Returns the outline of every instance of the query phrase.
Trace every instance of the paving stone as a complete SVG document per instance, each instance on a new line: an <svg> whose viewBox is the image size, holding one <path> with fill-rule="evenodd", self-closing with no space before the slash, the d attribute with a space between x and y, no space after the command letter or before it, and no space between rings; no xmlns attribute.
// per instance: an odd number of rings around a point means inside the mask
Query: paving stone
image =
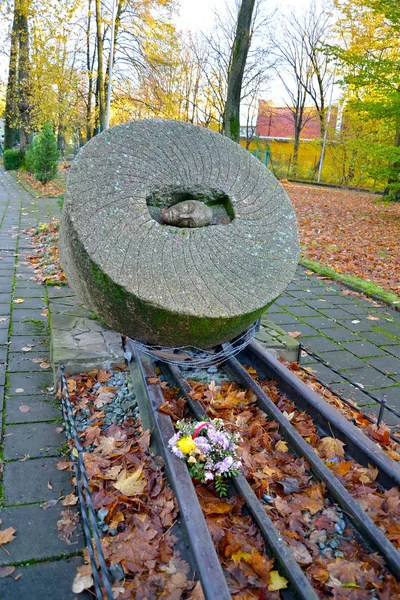
<svg viewBox="0 0 400 600"><path fill-rule="evenodd" d="M358 332L374 331L374 326L371 321L367 321L357 318L350 320L340 320L340 324L350 330Z"/></svg>
<svg viewBox="0 0 400 600"><path fill-rule="evenodd" d="M10 340L10 344L9 348L11 352L24 352L21 348L29 348L32 344L33 346L30 352L44 352L49 350L50 344L50 338L46 336L11 336Z"/></svg>
<svg viewBox="0 0 400 600"><path fill-rule="evenodd" d="M19 282L15 289L15 297L18 298L20 297L25 299L25 303L27 298L45 298L45 289L43 286L33 287L21 287Z"/></svg>
<svg viewBox="0 0 400 600"><path fill-rule="evenodd" d="M52 373L48 372L36 372L31 374L25 373L11 373L9 376L8 396L40 394L43 390L46 394L46 388L53 385L53 378ZM23 389L23 392L17 392L16 389Z"/></svg>
<svg viewBox="0 0 400 600"><path fill-rule="evenodd" d="M20 335L23 336L27 336L31 335L35 336L42 335L48 335L48 330L47 323L44 321L19 321L13 322L12 329L12 334L16 336Z"/></svg>
<svg viewBox="0 0 400 600"><path fill-rule="evenodd" d="M399 342L400 340L400 326L394 323L389 323L386 321L380 321L378 325L379 329L387 332L391 335L398 339Z"/></svg>
<svg viewBox="0 0 400 600"><path fill-rule="evenodd" d="M362 337L376 345L380 347L391 344L392 345L398 345L398 340L389 337L382 332L376 331L372 331L370 332L362 332Z"/></svg>
<svg viewBox="0 0 400 600"><path fill-rule="evenodd" d="M389 410L385 409L383 415L383 422L387 425L392 427L397 425L397 430L400 426L400 418ZM376 404L372 406L368 406L363 409L363 412L367 412L368 416L374 417L377 419L379 415L381 406L380 404Z"/></svg>
<svg viewBox="0 0 400 600"><path fill-rule="evenodd" d="M315 337L309 337L303 342L306 347L317 354L321 351L329 352L334 351L342 350L339 344L333 342L327 338L322 335ZM298 338L298 340L301 341L301 337Z"/></svg>
<svg viewBox="0 0 400 600"><path fill-rule="evenodd" d="M54 314L50 307L51 319L51 361L56 371L61 365L65 365L65 372L70 375L97 368L107 368L125 365L125 360L120 335L113 332L97 321L85 318L78 318L71 316Z"/></svg>
<svg viewBox="0 0 400 600"><path fill-rule="evenodd" d="M309 289L311 290L303 289L299 288L299 291L289 291L289 295L293 297L295 299L301 299L301 301L307 301L307 299L315 298L313 290Z"/></svg>
<svg viewBox="0 0 400 600"><path fill-rule="evenodd" d="M381 357L369 359L367 362L375 368L387 375L393 375L400 374L400 359L389 355L386 355Z"/></svg>
<svg viewBox="0 0 400 600"><path fill-rule="evenodd" d="M279 325L291 326L297 322L295 317L291 315L288 313L282 314L284 315L274 313L270 314L271 313L267 312L268 318L275 323ZM284 328L287 329L287 327Z"/></svg>
<svg viewBox="0 0 400 600"><path fill-rule="evenodd" d="M295 324L293 331L300 331L302 335L299 339L299 341L303 340L303 338L314 337L318 334L318 331L309 325L299 321ZM286 325L284 329L287 329Z"/></svg>
<svg viewBox="0 0 400 600"><path fill-rule="evenodd" d="M362 407L373 402L373 401L367 394L345 381L341 383L336 383L332 385L332 388L346 399L350 400L354 402L359 406Z"/></svg>
<svg viewBox="0 0 400 600"><path fill-rule="evenodd" d="M12 279L11 279L8 281L4 281L3 278L0 278L0 293L2 293L6 294L11 292L12 286Z"/></svg>
<svg viewBox="0 0 400 600"><path fill-rule="evenodd" d="M321 364L317 363L312 365L312 369L311 374L320 379L325 383L328 384L343 382L343 378L339 375L336 374L327 367ZM302 360L301 363L302 365Z"/></svg>
<svg viewBox="0 0 400 600"><path fill-rule="evenodd" d="M52 421L56 419L61 419L62 415L61 411L61 407L58 400L52 399L44 399L44 397L40 395L33 395L29 396L10 396L7 401L6 418L6 424L10 424L46 421ZM28 412L24 412L20 410L21 406L30 408Z"/></svg>
<svg viewBox="0 0 400 600"><path fill-rule="evenodd" d="M288 312L292 314L297 317L308 317L320 317L320 313L312 308L308 306L304 305L305 306L292 306L287 308Z"/></svg>
<svg viewBox="0 0 400 600"><path fill-rule="evenodd" d="M395 385L395 381L391 378L384 375L373 367L371 366L365 366L365 367L352 370L349 374L345 373L353 380L357 383L361 384L368 390L389 387Z"/></svg>
<svg viewBox="0 0 400 600"><path fill-rule="evenodd" d="M298 301L294 298L288 295L285 295L281 296L273 303L279 306L296 306L298 305Z"/></svg>
<svg viewBox="0 0 400 600"><path fill-rule="evenodd" d="M0 580L0 596L2 600L76 600L79 596L79 600L89 600L93 598L92 594L85 592L78 596L72 592L72 585L76 572L76 568L84 563L81 557L74 557L69 559L56 560L52 562L47 562L25 567L18 567L12 577L7 577ZM14 577L22 575L16 582Z"/></svg>
<svg viewBox="0 0 400 600"><path fill-rule="evenodd" d="M23 307L18 307L21 305L15 304L13 312L13 322L17 321L21 322L26 321L30 321L47 323L47 316L41 314L42 311L35 309L27 309ZM42 308L45 308L44 304Z"/></svg>
<svg viewBox="0 0 400 600"><path fill-rule="evenodd" d="M306 299L305 302L307 305L317 310L318 311L322 312L326 309L333 308L335 307L335 305L328 301L322 299L318 299L314 297L313 299L309 300Z"/></svg>
<svg viewBox="0 0 400 600"><path fill-rule="evenodd" d="M36 289L43 289L43 286L34 281L33 280L24 278L22 276L17 278L16 285L16 289L20 288L29 289L27 288Z"/></svg>
<svg viewBox="0 0 400 600"><path fill-rule="evenodd" d="M41 314L46 307L46 303L44 299L40 297L28 297L24 298L21 299L24 299L23 307L23 310L30 309L38 309L38 313L41 317L42 315ZM13 320L14 318L14 313L13 315ZM16 294L15 297L17 297Z"/></svg>
<svg viewBox="0 0 400 600"><path fill-rule="evenodd" d="M0 315L3 316L7 316L9 315L11 310L10 303L1 303L0 306Z"/></svg>
<svg viewBox="0 0 400 600"><path fill-rule="evenodd" d="M400 358L400 345L392 345L388 346L383 346L384 349L389 353L394 355L399 358Z"/></svg>
<svg viewBox="0 0 400 600"><path fill-rule="evenodd" d="M2 521L2 528L15 527L17 531L15 539L7 545L8 554L4 552L0 554L0 565L46 559L53 557L58 557L63 553L67 554L78 551L84 547L83 538L79 524L71 538L71 545L60 539L56 522L62 518L61 513L66 507L58 506L43 511L39 505L31 505L0 509L0 517ZM33 598L30 594L27 598ZM58 600L58 596L53 597Z"/></svg>
<svg viewBox="0 0 400 600"><path fill-rule="evenodd" d="M49 458L40 458L23 461L6 462L4 468L4 500L6 505L11 505L26 504L38 502L44 502L51 499L57 499L61 496L71 493L73 490L70 480L73 475L72 472L58 470L56 466L59 459ZM51 488L47 485L50 484Z"/></svg>
<svg viewBox="0 0 400 600"><path fill-rule="evenodd" d="M320 352L319 355L322 359L338 370L344 370L362 368L365 363L361 360L349 352L345 350L340 350L335 352Z"/></svg>
<svg viewBox="0 0 400 600"><path fill-rule="evenodd" d="M11 301L11 289L8 293L6 292L0 292L0 303L3 304L9 304Z"/></svg>
<svg viewBox="0 0 400 600"><path fill-rule="evenodd" d="M52 286L48 286L47 290L48 292L48 296L50 299L57 298L62 298L70 296L75 296L75 294L71 288L67 286L62 286L58 287Z"/></svg>
<svg viewBox="0 0 400 600"><path fill-rule="evenodd" d="M385 351L381 349L375 345L367 341L356 340L358 341L346 342L342 342L342 346L343 346L350 352L360 358L379 356L385 354ZM371 361L368 362L371 363Z"/></svg>
<svg viewBox="0 0 400 600"><path fill-rule="evenodd" d="M326 316L330 319L335 320L341 320L346 319L346 321L349 317L349 312L346 311L341 308L333 308L331 309L322 307L320 310L321 313Z"/></svg>
<svg viewBox="0 0 400 600"><path fill-rule="evenodd" d="M8 350L8 346L6 345L1 345L0 348L0 363L2 363L6 362L7 354Z"/></svg>
<svg viewBox="0 0 400 600"><path fill-rule="evenodd" d="M49 352L38 352L35 348L30 352L10 352L8 358L8 373L17 372L30 372L39 371L39 372L46 371L40 365L44 363L50 365L50 359ZM40 359L40 364L37 360Z"/></svg>
<svg viewBox="0 0 400 600"><path fill-rule="evenodd" d="M58 455L58 450L65 441L64 434L56 432L57 423L27 423L29 424L10 425L6 427L4 458L7 460L16 460L28 455L32 458Z"/></svg>
<svg viewBox="0 0 400 600"><path fill-rule="evenodd" d="M315 329L327 329L332 327L334 323L329 319L321 316L319 317L301 317L303 321L304 321Z"/></svg>
<svg viewBox="0 0 400 600"><path fill-rule="evenodd" d="M370 390L372 394L376 395L379 398L385 398L389 404L395 408L400 411L400 386L396 386L396 387L377 389Z"/></svg>

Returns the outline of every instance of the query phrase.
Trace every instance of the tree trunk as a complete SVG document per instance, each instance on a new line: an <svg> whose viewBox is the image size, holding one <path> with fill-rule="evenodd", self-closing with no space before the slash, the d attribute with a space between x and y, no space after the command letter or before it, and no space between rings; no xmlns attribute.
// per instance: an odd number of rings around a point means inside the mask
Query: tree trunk
<svg viewBox="0 0 400 600"><path fill-rule="evenodd" d="M99 114L100 132L105 131L106 112L104 88L104 80L103 57L103 44L102 29L101 2L100 0L96 0L96 26L97 48L98 60L97 87Z"/></svg>
<svg viewBox="0 0 400 600"><path fill-rule="evenodd" d="M93 55L93 60L91 60L90 51L90 44L91 22L91 9L92 1L88 0L87 22L86 37L86 61L88 81L88 91L86 107L86 141L90 140L92 136L92 130L93 126L92 119L92 105L93 83L93 69L95 49Z"/></svg>
<svg viewBox="0 0 400 600"><path fill-rule="evenodd" d="M393 201L400 202L400 161L395 162L393 165L394 175L388 181L388 185L384 192L384 196L387 196L389 200ZM395 135L394 146L399 149L400 146L400 129L397 129Z"/></svg>
<svg viewBox="0 0 400 600"><path fill-rule="evenodd" d="M4 149L12 149L14 141L16 121L16 105L18 54L19 49L18 46L18 23L19 19L18 14L18 0L15 1L12 30L11 35L11 42L9 68L7 88L6 94L5 117Z"/></svg>
<svg viewBox="0 0 400 600"><path fill-rule="evenodd" d="M223 121L223 134L235 141L239 141L240 127L240 104L243 76L247 57L251 42L251 24L253 12L255 4L255 0L242 0L239 12L236 33L231 53L230 64L228 75L228 84Z"/></svg>
<svg viewBox="0 0 400 600"><path fill-rule="evenodd" d="M121 20L121 16L122 10L125 4L126 4L126 0L118 0L116 8L115 20L114 41L114 47L113 49L112 64L114 68L115 63L116 49L116 44L118 36ZM105 98L107 98L108 90L108 85L110 69L111 51L107 59L106 76L104 82L104 92Z"/></svg>
<svg viewBox="0 0 400 600"><path fill-rule="evenodd" d="M25 151L31 140L30 125L30 121L29 82L29 30L28 19L29 7L30 1L21 2L18 24L19 30L19 52L18 75L18 85L19 99L18 106L19 110L20 132L20 148L23 155Z"/></svg>

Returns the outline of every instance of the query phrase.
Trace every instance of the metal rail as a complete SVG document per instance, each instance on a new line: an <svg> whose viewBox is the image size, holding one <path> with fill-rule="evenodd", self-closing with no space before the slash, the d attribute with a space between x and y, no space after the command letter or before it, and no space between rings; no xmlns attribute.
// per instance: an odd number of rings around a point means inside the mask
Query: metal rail
<svg viewBox="0 0 400 600"><path fill-rule="evenodd" d="M202 586L204 595L207 600L230 600L231 596L212 540L187 468L186 464L169 451L167 445L168 441L175 433L171 417L158 411L159 406L165 401L160 385L148 385L147 378L156 376L152 359L144 354L140 355L134 345L128 342L132 358L130 366L135 385L136 397L144 426L150 429L158 450L164 460L169 482L175 494L180 510L180 519L186 533L186 538L189 545Z"/></svg>
<svg viewBox="0 0 400 600"><path fill-rule="evenodd" d="M206 532L194 537L193 527L194 517L189 515L190 510L201 510L185 464L168 451L166 444L174 432L172 421L169 416L158 411L159 406L165 401L160 384L148 384L147 379L156 376L153 360L130 346L133 358L131 370L140 399L137 395L144 426L149 427L158 441L158 450L165 460L168 477L176 495L180 507L183 524L187 532L190 545L207 600L219 598L221 592L216 592L214 585L221 581L206 573L209 567L225 580L202 514L195 519ZM400 483L400 469L381 449L301 381L278 361L271 356L258 344L253 342L238 358L260 371L260 377L273 378L281 389L298 408L310 414L323 435L335 435L345 443L348 456L365 465L372 464L378 468L380 475L380 485L389 488ZM396 577L400 579L400 554L336 477L279 410L270 398L236 358L230 358L222 365L229 378L253 391L257 398L259 408L278 423L282 434L293 451L307 461L315 478L324 482L329 494L351 520L354 527L371 547L381 553L388 568ZM314 600L318 597L311 584L294 558L291 551L267 514L262 504L242 474L233 479L233 485L246 502L247 509L258 526L271 556L275 556L280 569L290 582L290 588L283 594L284 598L295 596L304 600ZM168 382L178 387L194 417L198 420L203 420L206 414L200 403L190 397L191 390L177 365L158 363ZM212 561L205 568L200 566L204 555L202 546L211 543L207 558ZM227 595L221 598L231 598L226 586Z"/></svg>
<svg viewBox="0 0 400 600"><path fill-rule="evenodd" d="M400 578L400 554L383 533L354 499L340 481L330 470L296 430L259 385L249 374L236 358L231 358L222 366L228 375L244 387L251 389L258 399L258 405L268 416L279 424L281 432L293 451L306 459L314 476L320 481L324 482L330 494L351 519L356 528L368 542L384 556L387 566L396 577ZM294 379L299 380L280 364L285 373L276 369L280 376L281 389L291 389L296 389ZM262 348L252 344L246 351L253 359L263 357ZM346 424L355 436L362 435L358 430L344 419ZM297 387L297 399L301 398L301 390ZM361 452L360 446L354 445L357 449ZM393 481L391 487L396 484L397 479ZM366 443L370 441L363 436ZM320 416L320 420L327 417ZM292 395L287 394L291 400ZM306 385L302 384L309 391Z"/></svg>
<svg viewBox="0 0 400 600"><path fill-rule="evenodd" d="M304 600L317 600L318 596L311 585L304 573L294 558L290 549L276 528L249 484L243 475L241 474L233 478L233 484L239 494L244 498L247 507L254 520L257 524L267 546L276 558L280 568L292 585L298 597ZM207 418L207 414L199 402L194 400L190 397L191 388L184 379L178 366L169 365L162 368L169 372L170 377L177 386L183 395L191 411L197 420L201 421Z"/></svg>
<svg viewBox="0 0 400 600"><path fill-rule="evenodd" d="M240 361L252 366L263 376L275 380L280 390L288 396L300 410L304 411L311 416L314 422L324 435L333 435L343 441L346 445L346 451L355 460L365 466L371 464L379 469L378 482L386 489L400 484L400 466L392 459L376 444L328 403L268 352L260 344L253 342L247 348L245 352L238 356Z"/></svg>
<svg viewBox="0 0 400 600"><path fill-rule="evenodd" d="M96 516L91 496L83 455L83 449L80 443L75 421L67 383L64 372L64 367L61 365L61 400L63 416L67 438L73 445L76 452L74 454L71 447L71 455L77 486L78 495L83 528L85 536L93 578L96 596L97 600L113 600L114 596L111 586L110 576L105 561L100 539L100 534L98 529ZM100 566L98 571L97 564ZM104 589L103 595L102 585Z"/></svg>

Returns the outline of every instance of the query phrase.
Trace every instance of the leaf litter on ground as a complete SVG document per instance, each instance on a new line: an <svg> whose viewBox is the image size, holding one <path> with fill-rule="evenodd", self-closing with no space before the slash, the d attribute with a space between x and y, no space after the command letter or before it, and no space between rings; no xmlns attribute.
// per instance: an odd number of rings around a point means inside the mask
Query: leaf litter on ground
<svg viewBox="0 0 400 600"><path fill-rule="evenodd" d="M87 427L80 432L81 442L85 450L84 457L94 507L97 513L99 526L103 533L102 546L107 566L118 576L113 585L114 597L122 600L133 598L153 600L160 598L175 600L195 598L192 593L195 588L198 600L205 600L191 575L189 566L176 548L177 539L172 531L177 519L178 509L175 498L165 479L162 460L149 452L150 434L143 429L139 420L129 417L119 425L105 426L103 408L98 406L100 398L109 403L119 390L107 385L112 373L102 370L94 370L89 373L68 378L68 388L76 415L83 410L89 412ZM93 584L90 568L88 564L79 568L73 586L74 593L88 589ZM56 467L61 470L71 470L71 461L61 460ZM73 494L64 499L72 502L77 497ZM89 563L89 555L85 549L85 560Z"/></svg>
<svg viewBox="0 0 400 600"><path fill-rule="evenodd" d="M339 273L360 277L365 280L369 280L387 290L399 295L400 289L400 203L382 203L374 194L312 186L291 184L285 188L295 208L299 229L302 252L305 257L332 268Z"/></svg>
<svg viewBox="0 0 400 600"><path fill-rule="evenodd" d="M314 480L304 459L293 454L281 436L278 425L257 408L253 393L231 382L223 382L219 385L187 380L192 389L192 398L200 401L210 418L222 418L226 426L241 434L240 453L244 474L258 496L264 501L265 509L313 585L323 597L340 599L350 597L347 588L358 588L351 597L355 600L369 598L375 594L380 598L391 597L398 589L398 584L385 565L382 557L370 551L359 539L343 511L328 496L323 483ZM400 496L398 488L384 490L375 482L378 471L372 467L364 467L346 458L344 444L332 436L320 437L310 416L298 410L288 398L280 393L275 382L266 380L259 382L282 413L292 416L291 423L316 452L394 545L400 548ZM186 417L186 410L175 390L164 390L163 411L178 418ZM242 566L247 558L237 553L236 557ZM214 509L218 519L222 520L223 511ZM251 375L257 379L256 370L249 369Z"/></svg>

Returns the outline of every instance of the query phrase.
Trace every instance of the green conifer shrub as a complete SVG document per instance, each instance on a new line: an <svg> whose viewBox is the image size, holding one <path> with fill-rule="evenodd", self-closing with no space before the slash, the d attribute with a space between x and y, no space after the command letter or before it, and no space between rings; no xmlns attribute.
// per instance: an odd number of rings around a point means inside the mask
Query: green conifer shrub
<svg viewBox="0 0 400 600"><path fill-rule="evenodd" d="M20 168L22 155L20 150L12 149L8 149L4 151L3 158L3 163L5 170L16 170Z"/></svg>
<svg viewBox="0 0 400 600"><path fill-rule="evenodd" d="M35 177L43 184L47 183L55 178L57 173L59 152L57 146L57 142L50 123L46 123L41 133L35 141L34 148L34 169Z"/></svg>

